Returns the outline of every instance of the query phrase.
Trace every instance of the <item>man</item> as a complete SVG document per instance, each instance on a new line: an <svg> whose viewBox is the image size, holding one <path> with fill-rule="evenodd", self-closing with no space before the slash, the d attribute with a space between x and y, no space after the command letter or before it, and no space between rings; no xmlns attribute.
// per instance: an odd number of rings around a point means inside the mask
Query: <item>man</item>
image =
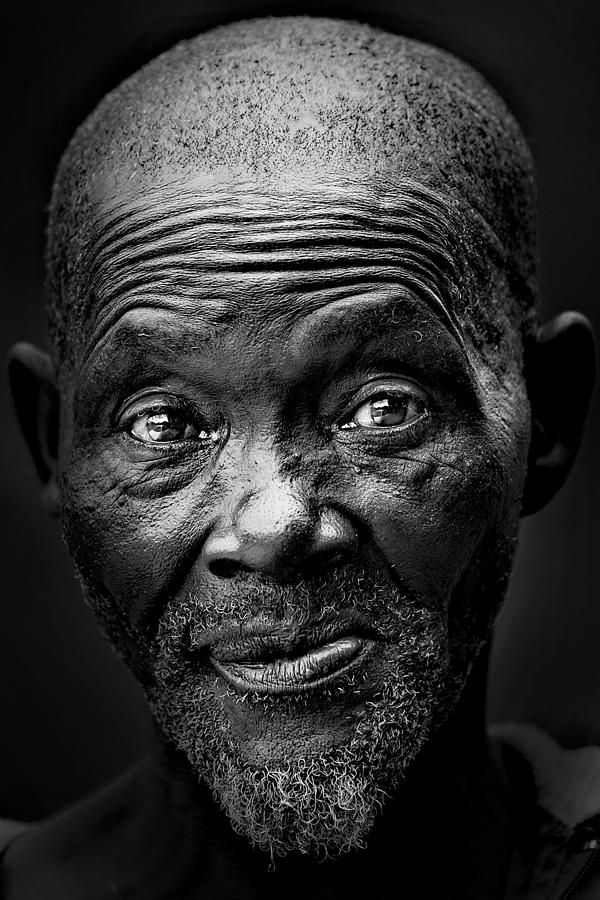
<svg viewBox="0 0 600 900"><path fill-rule="evenodd" d="M521 517L546 505L566 477L579 442L594 377L594 343L586 319L568 312L541 328L536 315L535 191L532 161L517 125L495 93L468 67L436 49L355 23L290 17L237 23L205 34L160 56L107 97L74 136L57 172L50 212L47 261L53 360L27 344L14 348L11 376L19 417L38 469L48 510L59 515L84 593L108 639L129 665L145 691L157 724L155 753L118 782L72 809L6 840L2 877L8 898L363 897L471 898L593 896L595 840L587 797L584 831L534 802L524 753L499 751L520 787L511 791L492 761L484 729L485 647L508 581ZM537 737L526 729L511 742L522 750Z"/></svg>

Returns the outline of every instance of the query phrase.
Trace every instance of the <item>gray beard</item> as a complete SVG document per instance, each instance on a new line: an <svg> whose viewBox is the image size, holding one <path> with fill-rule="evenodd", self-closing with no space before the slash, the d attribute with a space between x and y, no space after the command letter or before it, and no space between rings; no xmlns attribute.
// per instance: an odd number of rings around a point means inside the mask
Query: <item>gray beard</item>
<svg viewBox="0 0 600 900"><path fill-rule="evenodd" d="M185 754L193 772L207 784L236 831L273 858L291 853L309 854L315 858L334 857L364 847L381 807L401 784L411 764L456 705L478 651L488 635L493 605L487 607L486 621L474 624L469 606L458 617L462 626L449 634L447 597L420 599L377 571L375 578L362 569L283 586L255 578L199 593L190 592L170 601L163 610L154 636L134 626L109 594L78 570L85 597L107 638L138 678L165 739ZM190 637L211 629L240 625L261 617L271 621L314 622L354 609L370 617L384 635L382 646L388 661L372 690L368 673L360 684L347 675L328 687L304 694L276 697L249 693L242 696L225 687L212 668L190 659ZM313 753L293 750L276 760L250 759L245 745L233 728L226 704L241 704L246 710L260 709L278 721L288 713L296 715L320 705L322 718L339 709L341 696L366 690L365 697L357 704L343 740L330 741ZM495 592L500 598L506 578L496 579Z"/></svg>
<svg viewBox="0 0 600 900"><path fill-rule="evenodd" d="M348 741L313 754L305 754L260 766L248 762L230 734L227 720L217 715L197 714L201 704L207 704L205 695L190 705L187 715L175 716L171 703L168 708L153 699L150 704L156 718L166 734L186 756L198 776L206 782L237 833L273 857L292 853L307 854L317 858L334 857L366 847L366 840L385 801L399 786L407 769L429 738L434 721L433 709L422 700L411 704L400 685L388 687L386 698L375 701Z"/></svg>
<svg viewBox="0 0 600 900"><path fill-rule="evenodd" d="M296 614L318 603L320 612L329 608L321 591L317 602L309 586L296 588L263 586L253 600L248 594L242 608L236 599L213 605L195 595L168 606L160 621L155 645L154 678L144 689L152 710L167 739L185 754L193 770L206 782L236 831L273 858L291 853L308 854L316 858L333 857L363 848L383 803L400 785L411 763L454 707L467 674L452 672L448 651L444 609L430 609L388 584L375 586L370 578L361 580L331 587L338 609L358 608L369 613L390 633L391 663L367 701L360 704L343 740L313 752L289 753L283 758L262 762L249 758L245 743L234 733L223 701L257 709L276 721L287 714L299 714L318 705L325 711L347 691L361 692L351 676L332 687L298 696L277 697L254 694L239 695L222 685L214 674L201 676L180 650L191 630L240 623L256 614L256 609Z"/></svg>

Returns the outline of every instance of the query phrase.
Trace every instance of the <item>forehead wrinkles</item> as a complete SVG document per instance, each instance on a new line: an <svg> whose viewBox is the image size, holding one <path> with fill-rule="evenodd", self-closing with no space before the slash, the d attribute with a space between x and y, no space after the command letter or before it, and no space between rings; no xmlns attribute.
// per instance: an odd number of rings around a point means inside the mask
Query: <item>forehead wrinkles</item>
<svg viewBox="0 0 600 900"><path fill-rule="evenodd" d="M266 297L317 287L349 287L365 281L402 281L435 309L462 344L464 338L455 307L465 282L461 221L455 206L446 198L426 186L406 179L401 185L381 191L346 183L312 189L260 190L253 184L224 188L172 185L155 188L134 200L117 201L99 210L95 238L83 261L85 303L81 307L83 322L91 323L97 340L127 310L144 305L177 309L194 308L201 299L203 304L223 306L223 297L244 290L244 305L263 304Z"/></svg>

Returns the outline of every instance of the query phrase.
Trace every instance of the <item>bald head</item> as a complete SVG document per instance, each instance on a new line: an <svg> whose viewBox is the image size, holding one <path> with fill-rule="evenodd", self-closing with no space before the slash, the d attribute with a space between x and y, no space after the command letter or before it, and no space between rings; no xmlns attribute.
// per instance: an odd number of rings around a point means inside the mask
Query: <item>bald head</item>
<svg viewBox="0 0 600 900"><path fill-rule="evenodd" d="M500 99L477 73L451 56L427 45L356 23L316 18L270 18L227 25L182 43L151 62L108 95L75 134L61 161L53 191L48 234L48 297L54 336L60 358L69 357L69 336L95 290L86 274L93 270L107 206L121 222L123 211L173 184L192 186L198 195L233 184L247 185L247 193L275 197L282 204L299 193L331 203L331 192L346 184L348 199L359 196L362 215L371 207L381 227L393 231L399 222L381 220L382 210L423 203L423 215L399 224L407 230L445 218L437 252L449 265L459 257L469 258L468 271L455 271L455 310L477 342L497 344L507 322L520 326L530 318L535 290L535 182L530 155L519 128ZM481 259L494 265L495 304L487 294L492 270Z"/></svg>

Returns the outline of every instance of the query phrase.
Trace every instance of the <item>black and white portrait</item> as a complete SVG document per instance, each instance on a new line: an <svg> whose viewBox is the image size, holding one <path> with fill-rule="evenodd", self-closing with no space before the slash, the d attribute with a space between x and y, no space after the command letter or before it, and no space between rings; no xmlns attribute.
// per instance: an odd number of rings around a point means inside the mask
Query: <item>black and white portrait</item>
<svg viewBox="0 0 600 900"><path fill-rule="evenodd" d="M144 3L88 6L66 0L38 11L12 3L4 55L3 236L3 592L1 608L0 894L8 900L199 900L283 897L467 900L591 900L600 896L600 734L598 409L594 397L599 302L596 283L600 69L595 11L589 3L307 3Z"/></svg>

